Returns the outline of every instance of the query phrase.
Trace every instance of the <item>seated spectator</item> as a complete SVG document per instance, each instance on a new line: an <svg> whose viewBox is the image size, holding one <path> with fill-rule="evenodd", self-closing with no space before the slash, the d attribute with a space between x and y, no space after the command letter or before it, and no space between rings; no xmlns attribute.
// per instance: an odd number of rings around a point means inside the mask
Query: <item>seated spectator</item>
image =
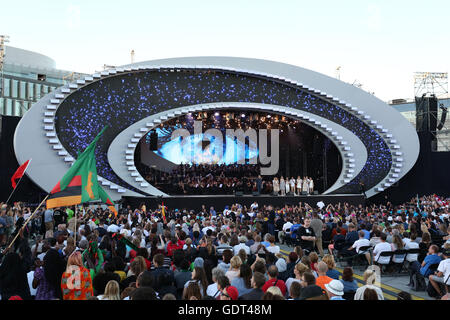
<svg viewBox="0 0 450 320"><path fill-rule="evenodd" d="M274 286L278 286L281 291L283 295L283 297L286 293L286 286L284 281L279 279L278 278L278 268L274 265L273 265L268 268L269 279L265 284L262 289L265 293L269 287Z"/></svg>
<svg viewBox="0 0 450 320"><path fill-rule="evenodd" d="M343 290L346 297L348 297L347 300L353 300L355 294L358 287L356 280L353 277L353 271L351 267L347 267L345 268L344 268L341 281L344 286Z"/></svg>
<svg viewBox="0 0 450 320"><path fill-rule="evenodd" d="M120 291L119 284L118 282L114 280L110 280L106 285L105 289L103 294L97 297L99 301L100 300L121 300L120 297Z"/></svg>
<svg viewBox="0 0 450 320"><path fill-rule="evenodd" d="M220 300L237 300L238 298L238 291L235 287L231 286L227 286L227 287L223 289L220 298Z"/></svg>
<svg viewBox="0 0 450 320"><path fill-rule="evenodd" d="M231 284L234 278L238 277L240 271L240 267L242 264L242 262L239 256L234 256L230 261L230 268L225 274L229 279Z"/></svg>
<svg viewBox="0 0 450 320"><path fill-rule="evenodd" d="M448 287L450 284L450 249L445 249L443 253L443 257L444 259L440 262L436 272L434 275L430 275L429 278L431 284L437 293L437 299L441 299L444 295L440 285L441 283L446 289L448 294Z"/></svg>
<svg viewBox="0 0 450 320"><path fill-rule="evenodd" d="M374 285L376 281L376 275L375 271L371 269L367 269L364 273L363 275L363 279L366 284L363 286L358 288L355 293L354 300L363 300L364 298L364 291L367 289L371 289L375 290L378 296L378 300L384 300L383 292L382 292L381 288L375 285ZM389 247L391 246L388 243Z"/></svg>
<svg viewBox="0 0 450 320"><path fill-rule="evenodd" d="M302 283L303 274L309 270L309 268L302 263L300 262L295 265L294 272L295 277L293 279L292 277L287 279L286 282L286 286L288 291L290 290L290 286L295 282L296 282L300 284Z"/></svg>
<svg viewBox="0 0 450 320"><path fill-rule="evenodd" d="M213 283L208 286L206 294L214 298L218 298L220 295L220 290L218 287L218 279L225 276L225 272L220 268L218 267L216 267L212 269L212 279Z"/></svg>
<svg viewBox="0 0 450 320"><path fill-rule="evenodd" d="M251 281L252 275L252 271L250 266L246 264L242 264L240 267L240 272L238 277L234 278L231 282L231 286L235 286L238 291L239 295L239 297L252 291Z"/></svg>
<svg viewBox="0 0 450 320"><path fill-rule="evenodd" d="M239 299L242 300L261 300L263 295L264 295L264 291L262 289L266 281L265 276L261 273L256 271L253 274L251 281L252 290L245 294L240 296Z"/></svg>
<svg viewBox="0 0 450 320"><path fill-rule="evenodd" d="M134 289L130 296L131 299L129 300L157 300L157 296L156 293L153 288L149 287L144 287L140 288Z"/></svg>
<svg viewBox="0 0 450 320"><path fill-rule="evenodd" d="M225 273L230 269L231 265L230 266L230 261L233 256L233 254L231 250L227 249L223 251L222 256L222 262L219 262L218 267L222 269Z"/></svg>
<svg viewBox="0 0 450 320"><path fill-rule="evenodd" d="M269 242L269 245L266 250L274 254L278 254L280 251L280 247L276 245L275 244L275 238L276 237L272 236L268 238Z"/></svg>
<svg viewBox="0 0 450 320"><path fill-rule="evenodd" d="M327 264L324 262L322 261L318 263L318 264L317 270L318 276L316 280L316 285L317 285L323 289L325 290L325 284L326 284L333 280L333 279L327 276L326 274L328 270Z"/></svg>
<svg viewBox="0 0 450 320"><path fill-rule="evenodd" d="M316 285L316 279L312 273L310 272L305 272L303 275L302 288L299 300L304 300L321 296L323 295L323 291L322 288Z"/></svg>
<svg viewBox="0 0 450 320"><path fill-rule="evenodd" d="M404 236L403 242L404 240L405 248L406 250L413 249L417 249L419 248L419 244L416 241L417 235L414 233L408 234L410 233L405 233L409 235L409 238L405 238ZM406 258L406 262L407 261L411 263L418 260L418 254L407 254Z"/></svg>
<svg viewBox="0 0 450 320"><path fill-rule="evenodd" d="M265 293L262 298L262 300L285 300L285 296L284 295L279 288L280 287L274 286L270 286Z"/></svg>
<svg viewBox="0 0 450 320"><path fill-rule="evenodd" d="M392 248L390 244L385 241L387 237L385 233L381 233L380 238L380 243L378 243L375 247L373 251L374 258L374 262L380 264L389 264L390 260L390 257L380 257L381 252L391 252Z"/></svg>
<svg viewBox="0 0 450 320"><path fill-rule="evenodd" d="M250 247L248 247L245 243L248 241L246 237L245 236L241 236L240 238L239 236L239 244L238 244L233 247L234 253L234 255L238 255L239 251L242 249L244 249L246 254L249 255L251 254Z"/></svg>
<svg viewBox="0 0 450 320"><path fill-rule="evenodd" d="M195 267L192 273L192 275L191 280L185 283L185 290L191 283L195 283L199 286L201 295L202 297L206 294L206 290L208 286L208 282L207 281L205 272L203 268L199 267ZM184 293L183 296L185 295Z"/></svg>
<svg viewBox="0 0 450 320"><path fill-rule="evenodd" d="M327 272L326 273L327 276L333 279L339 280L340 273L335 268L336 266L335 261L333 256L329 254L325 254L322 260L322 261L326 263L328 268Z"/></svg>
<svg viewBox="0 0 450 320"><path fill-rule="evenodd" d="M333 280L328 283L325 284L325 290L330 301L331 300L346 300L342 297L344 293L343 288L344 290L344 285L338 280Z"/></svg>
<svg viewBox="0 0 450 320"><path fill-rule="evenodd" d="M300 300L301 291L302 287L300 283L296 282L293 282L291 286L290 285L288 292L289 290L289 295L290 299L288 300Z"/></svg>
<svg viewBox="0 0 450 320"><path fill-rule="evenodd" d="M378 295L376 290L370 288L366 288L366 290L364 292L363 299L361 300L379 300Z"/></svg>

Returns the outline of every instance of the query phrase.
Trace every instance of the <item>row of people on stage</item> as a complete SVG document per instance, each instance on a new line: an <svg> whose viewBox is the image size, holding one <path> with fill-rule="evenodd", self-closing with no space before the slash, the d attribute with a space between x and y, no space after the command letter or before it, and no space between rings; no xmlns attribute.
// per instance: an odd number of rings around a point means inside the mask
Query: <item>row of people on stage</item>
<svg viewBox="0 0 450 320"><path fill-rule="evenodd" d="M306 191L306 194L312 194L314 191L314 182L312 178L306 176L302 179L299 175L296 180L294 177L286 177L286 180L282 175L279 181L277 177L275 177L272 182L273 186L273 190L274 194L284 196L292 192L295 196L303 194L301 193Z"/></svg>

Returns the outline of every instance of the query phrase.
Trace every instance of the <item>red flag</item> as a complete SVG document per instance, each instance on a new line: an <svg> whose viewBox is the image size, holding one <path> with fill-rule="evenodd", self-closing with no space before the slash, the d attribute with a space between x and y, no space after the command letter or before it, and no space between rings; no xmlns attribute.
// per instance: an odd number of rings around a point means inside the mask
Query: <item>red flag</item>
<svg viewBox="0 0 450 320"><path fill-rule="evenodd" d="M30 160L27 161L19 167L12 177L11 180L13 189L15 189L17 185L16 184L16 180L22 178L29 164Z"/></svg>

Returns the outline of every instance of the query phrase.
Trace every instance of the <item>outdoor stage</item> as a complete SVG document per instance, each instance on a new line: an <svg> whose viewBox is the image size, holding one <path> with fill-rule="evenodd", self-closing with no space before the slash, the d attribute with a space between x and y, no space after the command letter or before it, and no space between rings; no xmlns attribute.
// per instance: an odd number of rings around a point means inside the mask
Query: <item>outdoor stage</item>
<svg viewBox="0 0 450 320"><path fill-rule="evenodd" d="M143 202L149 208L154 208L163 202L170 209L176 208L180 209L190 209L199 210L203 204L209 209L212 205L218 211L222 211L226 205L230 206L236 203L249 207L255 200L260 207L271 204L276 207L282 207L287 204L290 205L296 205L300 202L307 203L314 208L318 202L322 201L326 204L324 205L342 203L346 202L352 205L364 204L364 196L359 194L349 194L347 195L315 195L293 196L278 196L262 195L258 196L246 195L242 196L226 195L183 196L161 197L148 197L144 198L134 197L123 197L123 206L129 205L133 208L140 206Z"/></svg>

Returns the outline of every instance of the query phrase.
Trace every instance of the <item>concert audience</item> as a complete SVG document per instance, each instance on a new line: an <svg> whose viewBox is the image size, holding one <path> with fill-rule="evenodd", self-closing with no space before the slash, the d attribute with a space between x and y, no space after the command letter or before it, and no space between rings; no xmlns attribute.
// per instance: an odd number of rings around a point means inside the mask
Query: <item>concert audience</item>
<svg viewBox="0 0 450 320"><path fill-rule="evenodd" d="M373 267L369 267L363 274L365 285L357 289L352 266L345 267L342 276L336 267L336 262L349 264L348 257L339 253L351 249L358 253L358 248L369 243L374 244L370 258L389 267L383 272L392 273L391 262L382 260L381 252L391 252L403 248L422 248L428 252L410 255L407 266L429 282L429 295L438 299L448 299L450 246L448 233L449 223L449 200L433 195L395 206L390 203L366 206L353 206L345 203L314 208L304 203L278 208L254 204L250 207L233 204L222 212L218 209L215 215L205 209L191 210L187 208L166 208L163 216L161 206L151 209L142 205L134 209L124 206L116 217L111 211L95 206L80 206L50 211L42 208L28 221L13 227L0 255L0 292L2 300L15 299L18 295L21 299L108 300L172 299L197 300L209 297L213 299L270 300L279 299L348 300L385 299ZM321 259L317 251L315 231L311 225L311 217L322 221L324 239L331 238L332 230L336 229L334 247L324 241L323 246L331 249ZM272 227L280 219L294 222L285 237L291 240L292 252L283 251L274 240L279 231ZM54 214L58 210L58 220L63 212L73 211L73 215L57 225ZM14 219L20 219L26 206L21 204L21 209L15 212ZM43 228L31 228L35 220L41 220ZM337 236L342 236L343 248L338 248ZM13 233L20 235L10 248ZM372 230L370 242L364 230ZM415 242L419 246L410 246L409 242ZM421 228L421 237L416 235ZM348 230L344 236L341 230Z"/></svg>

